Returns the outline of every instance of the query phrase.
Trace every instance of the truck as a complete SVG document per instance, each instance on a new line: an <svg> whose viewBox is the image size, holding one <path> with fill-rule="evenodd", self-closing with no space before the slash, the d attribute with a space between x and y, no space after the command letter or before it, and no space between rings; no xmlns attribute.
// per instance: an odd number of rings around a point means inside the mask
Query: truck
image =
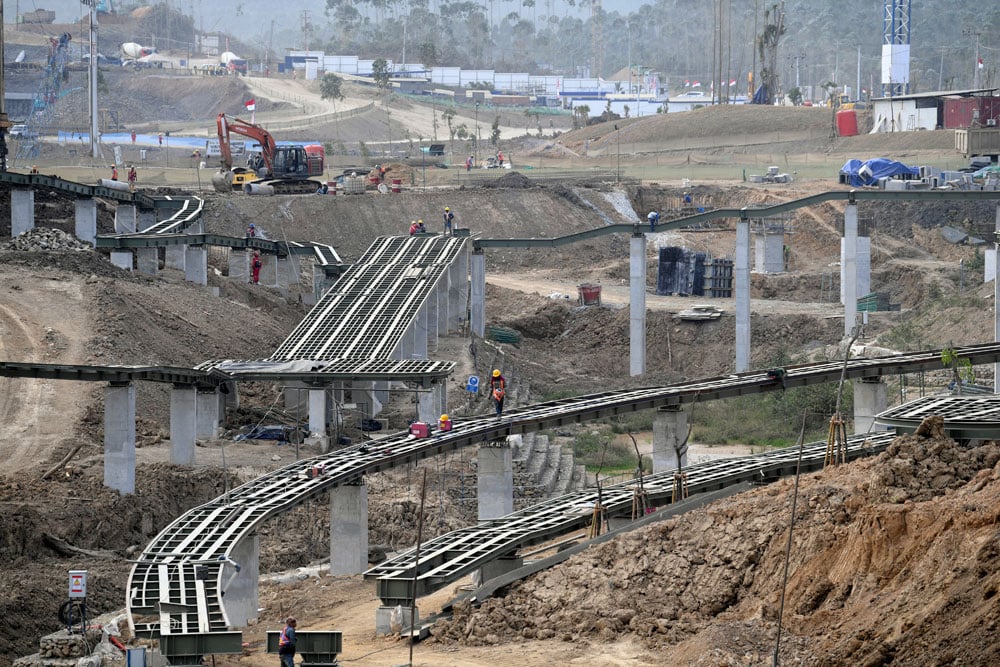
<svg viewBox="0 0 1000 667"><path fill-rule="evenodd" d="M220 169L212 178L214 190L222 193L240 190L248 194L313 194L323 187L323 182L314 178L323 176L325 167L325 151L319 144L278 146L272 135L261 126L221 113L217 117L217 129L221 162ZM260 154L252 153L247 168L234 168L230 136L231 132L256 141L260 144Z"/></svg>
<svg viewBox="0 0 1000 667"><path fill-rule="evenodd" d="M968 159L977 156L989 156L994 163L1000 155L1000 127L985 127L983 128L955 129L955 149Z"/></svg>
<svg viewBox="0 0 1000 667"><path fill-rule="evenodd" d="M146 56L156 53L156 49L152 47L144 47L138 43L130 42L121 44L121 57L123 62L136 61Z"/></svg>
<svg viewBox="0 0 1000 667"><path fill-rule="evenodd" d="M246 75L248 70L248 61L239 57L233 52L227 51L220 54L220 63L228 73L241 74Z"/></svg>

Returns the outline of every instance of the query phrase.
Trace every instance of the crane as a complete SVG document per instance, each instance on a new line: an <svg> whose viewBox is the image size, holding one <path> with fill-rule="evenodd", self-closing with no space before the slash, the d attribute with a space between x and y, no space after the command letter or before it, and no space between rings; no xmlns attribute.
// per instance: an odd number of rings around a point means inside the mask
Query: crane
<svg viewBox="0 0 1000 667"><path fill-rule="evenodd" d="M261 126L221 113L216 117L221 159L220 171L212 178L214 188L219 192L228 192L241 189L248 194L313 194L322 186L322 181L309 180L314 177L322 177L324 170L324 148L320 145L306 145L278 146L270 133ZM248 163L249 170L238 168L234 171L230 140L231 132L257 141L261 147L261 155L252 157Z"/></svg>

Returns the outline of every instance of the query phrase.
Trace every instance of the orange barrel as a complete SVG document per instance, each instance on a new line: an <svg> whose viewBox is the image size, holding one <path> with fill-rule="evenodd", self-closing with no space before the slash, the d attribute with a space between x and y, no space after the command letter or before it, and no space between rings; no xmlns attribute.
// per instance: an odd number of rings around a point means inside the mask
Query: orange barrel
<svg viewBox="0 0 1000 667"><path fill-rule="evenodd" d="M401 193L401 178L393 178L391 181L391 193Z"/></svg>
<svg viewBox="0 0 1000 667"><path fill-rule="evenodd" d="M850 110L843 110L836 112L836 124L839 136L844 137L854 136L858 135L858 124L856 111L852 109Z"/></svg>
<svg viewBox="0 0 1000 667"><path fill-rule="evenodd" d="M578 285L579 300L580 304L585 306L590 305L600 305L601 301L601 286L596 284L588 283Z"/></svg>
<svg viewBox="0 0 1000 667"><path fill-rule="evenodd" d="M327 185L328 189L327 194L336 195L337 181L331 180L332 181L327 181Z"/></svg>

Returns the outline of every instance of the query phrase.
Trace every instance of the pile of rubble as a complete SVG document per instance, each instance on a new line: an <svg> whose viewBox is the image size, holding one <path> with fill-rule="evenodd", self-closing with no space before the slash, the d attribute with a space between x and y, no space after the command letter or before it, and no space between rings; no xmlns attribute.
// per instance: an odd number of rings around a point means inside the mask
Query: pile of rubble
<svg viewBox="0 0 1000 667"><path fill-rule="evenodd" d="M69 251L92 250L94 246L80 240L74 236L57 229L38 227L23 233L0 246L1 250L32 251Z"/></svg>

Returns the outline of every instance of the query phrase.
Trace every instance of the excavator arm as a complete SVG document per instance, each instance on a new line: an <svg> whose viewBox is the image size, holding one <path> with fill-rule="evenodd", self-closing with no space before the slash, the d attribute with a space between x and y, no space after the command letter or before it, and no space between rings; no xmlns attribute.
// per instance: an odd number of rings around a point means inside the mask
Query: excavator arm
<svg viewBox="0 0 1000 667"><path fill-rule="evenodd" d="M274 159L276 148L276 143L270 133L261 126L249 123L238 118L228 116L224 113L220 113L217 118L217 125L223 171L231 171L233 166L230 145L230 133L234 133L254 140L261 144L262 155L268 174L273 173Z"/></svg>

